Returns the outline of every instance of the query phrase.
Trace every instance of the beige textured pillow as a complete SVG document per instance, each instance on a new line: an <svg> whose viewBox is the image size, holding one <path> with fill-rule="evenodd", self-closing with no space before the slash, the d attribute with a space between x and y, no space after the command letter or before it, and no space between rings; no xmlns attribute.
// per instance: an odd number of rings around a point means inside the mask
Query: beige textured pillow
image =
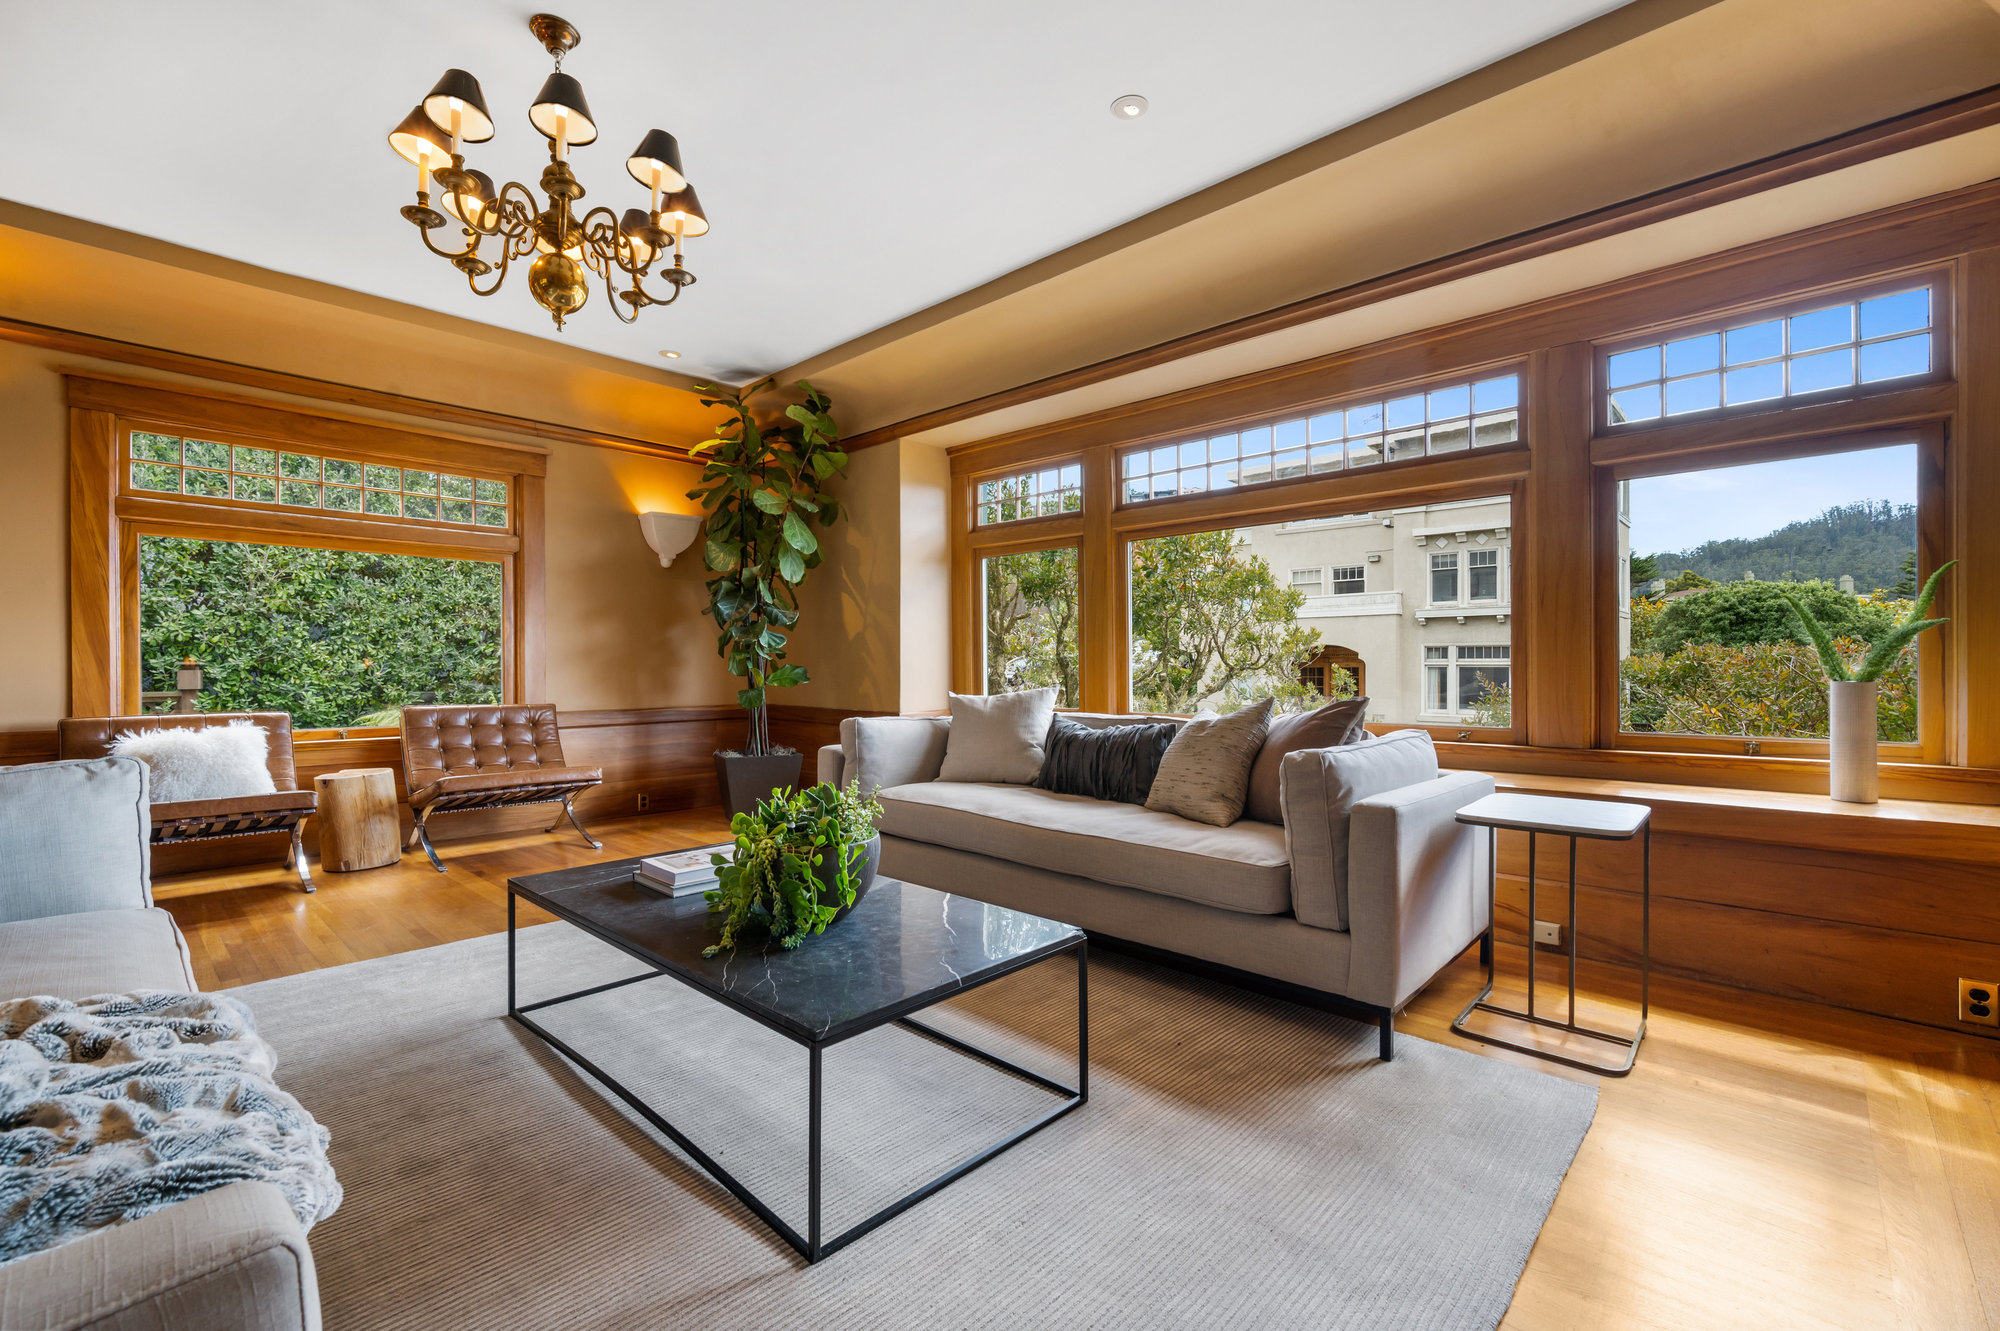
<svg viewBox="0 0 2000 1331"><path fill-rule="evenodd" d="M1053 687L989 696L948 694L951 722L938 777L939 781L1032 784L1040 772L1058 691Z"/></svg>
<svg viewBox="0 0 2000 1331"><path fill-rule="evenodd" d="M1263 746L1274 702L1268 699L1225 717L1205 711L1182 727L1163 757L1144 807L1150 810L1166 812L1209 825L1226 826L1239 819L1244 809L1252 764Z"/></svg>

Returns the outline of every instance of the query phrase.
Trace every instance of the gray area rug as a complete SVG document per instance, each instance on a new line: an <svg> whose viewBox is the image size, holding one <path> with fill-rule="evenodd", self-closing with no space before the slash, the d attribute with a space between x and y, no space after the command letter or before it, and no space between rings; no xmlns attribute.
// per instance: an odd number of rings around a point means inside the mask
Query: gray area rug
<svg viewBox="0 0 2000 1331"><path fill-rule="evenodd" d="M493 936L239 988L278 1054L277 1080L329 1128L346 1204L311 1234L329 1331L387 1328L852 1328L1476 1328L1496 1325L1596 1106L1594 1088L1402 1036L1395 1063L1376 1063L1374 1029L1098 951L1091 967L1091 1102L812 1268L729 1194L551 1050L505 1018L505 937ZM634 1087L803 1231L807 1060L803 1049L664 978L540 1013L552 1029ZM826 1053L826 1221L834 1233L1049 1107L1048 1093L893 1027ZM1059 1079L1075 1075L1074 964L1059 958L932 1009L933 1023ZM634 973L633 961L563 924L522 932L522 1002Z"/></svg>

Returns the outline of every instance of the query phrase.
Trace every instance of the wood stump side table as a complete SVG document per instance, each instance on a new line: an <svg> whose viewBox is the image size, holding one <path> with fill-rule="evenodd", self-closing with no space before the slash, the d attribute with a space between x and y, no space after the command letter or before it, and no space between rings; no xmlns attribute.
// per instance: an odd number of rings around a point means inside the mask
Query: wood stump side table
<svg viewBox="0 0 2000 1331"><path fill-rule="evenodd" d="M400 826L394 772L389 768L344 769L314 777L318 798L317 821L319 850L323 869L336 872L355 872L397 863L401 856Z"/></svg>

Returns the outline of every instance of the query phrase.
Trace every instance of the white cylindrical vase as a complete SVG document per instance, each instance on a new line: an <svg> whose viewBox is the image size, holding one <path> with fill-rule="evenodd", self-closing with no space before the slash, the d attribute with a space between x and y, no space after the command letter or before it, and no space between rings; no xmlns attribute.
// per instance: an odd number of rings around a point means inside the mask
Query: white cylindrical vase
<svg viewBox="0 0 2000 1331"><path fill-rule="evenodd" d="M1835 801L1862 803L1878 803L1879 778L1877 746L1878 719L1877 704L1878 685L1876 681L1829 681L1830 742L1830 794Z"/></svg>

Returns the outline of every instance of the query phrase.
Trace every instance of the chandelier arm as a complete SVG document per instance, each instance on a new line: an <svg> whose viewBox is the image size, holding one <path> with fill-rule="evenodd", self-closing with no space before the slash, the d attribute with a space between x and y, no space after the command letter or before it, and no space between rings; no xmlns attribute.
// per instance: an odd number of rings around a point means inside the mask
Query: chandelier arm
<svg viewBox="0 0 2000 1331"><path fill-rule="evenodd" d="M490 285L482 290L473 274L467 274L468 285L475 295L483 297L495 294L504 283L508 274L513 256L511 247L503 246L499 264L493 270L495 275Z"/></svg>
<svg viewBox="0 0 2000 1331"><path fill-rule="evenodd" d="M419 228L419 232L425 247L438 256L450 260L454 260L476 251L479 237L474 237L468 248L452 251L440 248L431 238L431 230L444 230L448 228Z"/></svg>
<svg viewBox="0 0 2000 1331"><path fill-rule="evenodd" d="M612 276L613 268L608 264L603 271L603 278L609 304L615 317L622 323L629 324L635 323L641 306L620 299ZM629 313L619 307L629 304Z"/></svg>

